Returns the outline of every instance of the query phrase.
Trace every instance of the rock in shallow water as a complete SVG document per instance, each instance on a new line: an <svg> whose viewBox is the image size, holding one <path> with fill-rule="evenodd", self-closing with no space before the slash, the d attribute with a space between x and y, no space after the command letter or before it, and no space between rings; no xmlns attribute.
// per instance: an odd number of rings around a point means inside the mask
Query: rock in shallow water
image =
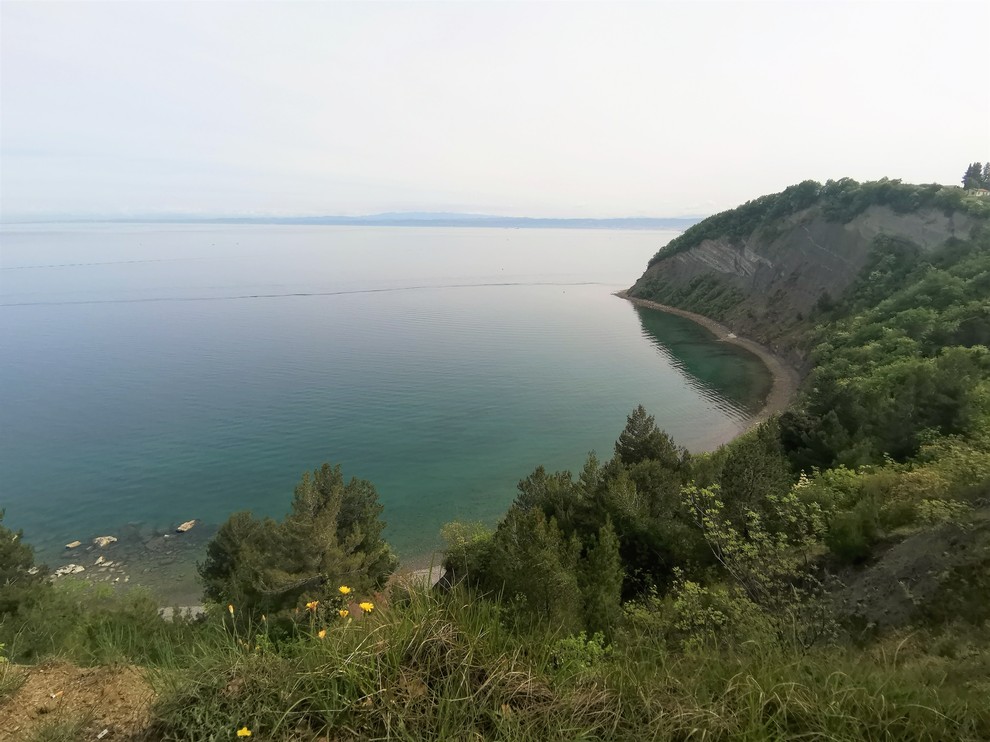
<svg viewBox="0 0 990 742"><path fill-rule="evenodd" d="M117 542L117 538L113 536L102 536L94 538L93 542L95 545L101 548L104 548L110 544Z"/></svg>

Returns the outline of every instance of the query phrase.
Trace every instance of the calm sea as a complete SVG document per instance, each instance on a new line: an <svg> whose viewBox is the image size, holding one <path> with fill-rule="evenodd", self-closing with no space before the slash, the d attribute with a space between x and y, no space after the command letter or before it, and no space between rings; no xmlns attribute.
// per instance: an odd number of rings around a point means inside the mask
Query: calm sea
<svg viewBox="0 0 990 742"><path fill-rule="evenodd" d="M93 559L62 548L69 541L117 534L117 559L131 563L138 581L153 582L158 571L182 585L212 528L237 509L281 517L302 472L328 460L376 484L388 523L387 538L407 561L429 553L439 544L439 526L454 519L494 522L513 499L517 481L541 464L550 469L578 469L590 450L607 459L631 409L641 402L679 443L691 449L710 448L736 435L769 388L768 374L756 358L683 319L634 307L610 294L633 283L656 251L674 232L442 228L154 225L6 225L0 235L0 507L6 510L5 525L22 530L48 561ZM199 519L183 551L161 537L182 520ZM165 567L186 565L173 575Z"/></svg>

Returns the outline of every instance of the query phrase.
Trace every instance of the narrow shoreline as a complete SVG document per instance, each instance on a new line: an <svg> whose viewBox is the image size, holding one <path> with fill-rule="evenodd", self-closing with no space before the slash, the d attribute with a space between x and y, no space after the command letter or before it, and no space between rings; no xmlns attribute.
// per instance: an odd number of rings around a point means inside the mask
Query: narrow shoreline
<svg viewBox="0 0 990 742"><path fill-rule="evenodd" d="M797 370L767 347L751 339L738 336L727 327L709 317L675 307L648 300L630 296L626 290L615 292L614 296L628 301L634 305L656 310L686 318L711 331L719 340L742 347L760 359L771 375L772 385L761 409L749 419L746 430L749 430L770 417L783 411L795 398L800 382L800 376Z"/></svg>

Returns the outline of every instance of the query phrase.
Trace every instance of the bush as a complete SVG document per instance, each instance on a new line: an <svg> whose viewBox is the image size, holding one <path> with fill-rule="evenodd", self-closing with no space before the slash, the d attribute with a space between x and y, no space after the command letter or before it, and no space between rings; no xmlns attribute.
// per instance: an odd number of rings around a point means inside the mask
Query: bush
<svg viewBox="0 0 990 742"><path fill-rule="evenodd" d="M463 579L476 579L482 575L489 558L492 541L492 531L479 522L469 523L455 521L445 524L441 529L441 535L445 543L443 567L450 572L454 583Z"/></svg>
<svg viewBox="0 0 990 742"><path fill-rule="evenodd" d="M51 656L69 657L85 665L119 661L155 664L170 660L177 646L182 645L192 629L191 625L180 620L167 622L160 618L158 604L149 591L142 588L121 589L70 578L62 578L45 592L41 598L30 605L23 605L15 615L8 615L0 625L0 641L5 642L12 659L19 662L36 662Z"/></svg>
<svg viewBox="0 0 990 742"><path fill-rule="evenodd" d="M354 478L345 484L340 467L324 464L321 468L305 474L295 490L290 514L281 523L269 519L257 520L248 512L234 514L221 528L208 546L206 561L198 567L208 601L237 606L239 617L256 618L299 607L307 601L334 599L341 584L361 590L380 589L397 565L397 561L381 534L385 525L379 518L382 508L377 501L377 494L371 482Z"/></svg>
<svg viewBox="0 0 990 742"><path fill-rule="evenodd" d="M876 527L875 518L864 508L857 508L853 510L838 513L832 520L825 538L825 542L831 551L844 561L852 563L860 561L868 556L876 537Z"/></svg>
<svg viewBox="0 0 990 742"><path fill-rule="evenodd" d="M39 600L47 588L46 578L47 568L35 566L33 549L22 541L22 531L14 532L2 525L4 511L0 508L0 620L19 609L28 607Z"/></svg>

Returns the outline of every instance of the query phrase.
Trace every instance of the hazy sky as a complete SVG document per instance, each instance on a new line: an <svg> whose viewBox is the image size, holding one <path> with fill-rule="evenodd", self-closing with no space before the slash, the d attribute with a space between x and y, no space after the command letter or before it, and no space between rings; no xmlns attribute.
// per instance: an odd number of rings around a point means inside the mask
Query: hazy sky
<svg viewBox="0 0 990 742"><path fill-rule="evenodd" d="M0 16L0 208L5 218L54 214L134 215L175 212L206 214L349 214L420 210L543 216L707 215L802 180L845 177L957 184L968 162L990 160L990 110L985 38L990 25L990 3L740 2L559 3L23 2L1 0Z"/></svg>

